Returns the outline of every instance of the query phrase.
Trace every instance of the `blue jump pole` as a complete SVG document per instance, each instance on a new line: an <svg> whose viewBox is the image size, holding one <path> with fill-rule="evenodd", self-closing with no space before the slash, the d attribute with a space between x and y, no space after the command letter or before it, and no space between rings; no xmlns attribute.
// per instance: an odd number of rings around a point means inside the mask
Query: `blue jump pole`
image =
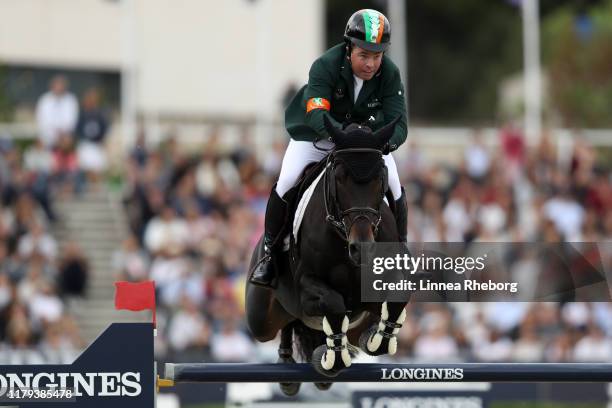
<svg viewBox="0 0 612 408"><path fill-rule="evenodd" d="M165 363L165 377L176 382L217 382L221 383L234 382L384 382L595 382L612 382L612 364L572 363L504 363L422 364L354 364L340 372L336 377L330 378L322 375L315 371L312 365L303 363L293 364L269 364L213 363L181 364Z"/></svg>

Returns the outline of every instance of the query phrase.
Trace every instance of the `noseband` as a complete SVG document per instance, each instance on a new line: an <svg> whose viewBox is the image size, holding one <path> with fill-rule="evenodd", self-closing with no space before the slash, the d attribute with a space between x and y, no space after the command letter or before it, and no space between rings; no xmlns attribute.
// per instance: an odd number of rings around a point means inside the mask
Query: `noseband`
<svg viewBox="0 0 612 408"><path fill-rule="evenodd" d="M376 237L381 220L381 213L380 208L382 204L385 193L385 175L383 174L381 182L383 187L381 195L376 209L371 207L353 207L343 210L339 208L336 195L336 183L334 175L336 163L337 154L348 153L377 153L382 161L382 154L380 150L367 148L348 148L346 149L336 150L328 155L324 176L324 200L326 215L326 220L346 243L349 239L349 233L354 223L360 219L368 219ZM348 223L345 221L348 217ZM351 217L354 213L355 216Z"/></svg>

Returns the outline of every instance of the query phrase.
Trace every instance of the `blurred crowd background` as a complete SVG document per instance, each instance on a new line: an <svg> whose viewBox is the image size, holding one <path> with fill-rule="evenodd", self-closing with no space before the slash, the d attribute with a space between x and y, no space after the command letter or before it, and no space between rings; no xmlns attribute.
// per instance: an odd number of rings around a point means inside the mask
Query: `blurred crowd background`
<svg viewBox="0 0 612 408"><path fill-rule="evenodd" d="M0 135L0 363L69 362L87 345L70 310L92 294L90 258L78 242L68 239L60 243L56 233L71 215L57 211L58 203L101 192L117 199L129 226L122 242L113 243L112 270L104 271L117 280L140 281L154 279L157 285L158 329L155 358L159 361L276 361L276 343L255 344L244 325L244 286L251 252L262 231L267 197L277 176L288 139L278 123L269 139L262 140L257 126L251 123L230 124L235 137L228 142L228 126L221 120L212 121L198 134L199 144L184 136L181 126L147 126L146 121L138 122L128 143L110 143L108 135L118 128L118 110L111 97L114 87L71 87L70 75L58 68L31 108L30 121L36 124L35 136L26 140L15 138L10 127ZM485 96L460 107L447 99L433 115L434 103L418 84L410 98L423 97L414 110L417 123L439 123L440 116L456 107L463 112L455 123L468 124L466 141L449 156L443 147L433 147L412 127L406 144L394 154L409 201L409 241L488 242L612 242L612 163L609 143L594 143L582 129L599 126L604 131L611 124L612 106L598 98L605 108L590 115L572 110L572 106L585 107L568 96L561 109L550 108L551 114L535 144L526 139L516 112L487 116L490 102ZM561 301L556 303L410 304L395 361L514 361L527 362L612 361L612 304ZM578 7L567 1L547 31L558 29L577 43L597 36L601 16L612 11L611 2L579 2ZM344 21L356 6L349 1L328 6L328 16ZM551 79L570 75L561 69L564 50L552 50ZM598 85L583 91L598 99L595 88L610 89L612 74L601 73ZM278 112L295 90L295 84L287 84ZM567 127L570 143L554 135L557 127ZM512 91L502 92L502 106L512 106ZM543 3L550 16L555 10L548 1ZM566 18L576 11L577 24ZM439 16L450 10L428 10ZM454 99L471 92L463 89ZM542 278L533 270L532 281ZM426 13L428 7L422 7L415 14ZM341 37L329 38L329 46Z"/></svg>
<svg viewBox="0 0 612 408"><path fill-rule="evenodd" d="M126 153L125 179L121 198L128 217L130 234L116 249L112 261L115 278L134 282L153 279L157 284L159 334L156 340L158 357L176 361L251 361L276 358L274 345L255 345L244 328L243 290L251 252L262 231L265 206L269 191L277 176L285 145L278 141L260 161L247 143L228 147L219 142L219 128L213 128L205 146L196 152L182 150L174 133L157 146L148 145L143 131L134 146ZM496 148L487 147L477 129L457 165L430 160L414 141L397 160L403 182L409 191L410 241L448 242L589 242L612 241L612 186L610 169L599 165L595 149L579 137L568 163L558 161L555 144L544 135L539 146L527 147L519 130L510 126L498 129ZM58 138L56 148L45 147L41 139L23 151L3 139L0 160L2 171L2 213L0 235L2 334L7 349L36 347L45 357L82 346L73 322L62 306L73 296L86 296L87 262L76 243L70 243L60 252L55 238L49 232L54 223L62 222L54 212L54 201L98 187L104 175L92 171L77 155L82 140L77 127ZM494 361L612 361L612 305L607 303L509 303L475 304L459 303L448 305L411 304L408 322L401 331L399 359ZM61 147L68 145L73 166L66 172Z"/></svg>

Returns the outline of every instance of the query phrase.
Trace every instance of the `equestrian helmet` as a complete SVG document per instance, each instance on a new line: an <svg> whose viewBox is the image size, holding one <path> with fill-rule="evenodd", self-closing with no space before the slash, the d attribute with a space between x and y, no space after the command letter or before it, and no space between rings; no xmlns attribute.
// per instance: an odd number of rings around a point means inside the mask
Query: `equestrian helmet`
<svg viewBox="0 0 612 408"><path fill-rule="evenodd" d="M376 52L386 51L390 43L390 24L387 18L381 13L372 9L363 9L354 13L349 19L345 28L344 39L354 45L369 51Z"/></svg>

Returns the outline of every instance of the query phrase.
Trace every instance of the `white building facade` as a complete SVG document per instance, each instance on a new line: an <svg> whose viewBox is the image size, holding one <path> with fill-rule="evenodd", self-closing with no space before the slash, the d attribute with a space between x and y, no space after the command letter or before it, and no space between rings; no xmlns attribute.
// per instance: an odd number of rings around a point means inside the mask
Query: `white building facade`
<svg viewBox="0 0 612 408"><path fill-rule="evenodd" d="M177 115L234 120L268 119L277 114L283 94L289 85L305 83L310 64L324 49L324 0L221 0L2 0L0 4L0 62L6 65L116 71L127 79L122 86L122 101L128 104L128 111L144 118Z"/></svg>

